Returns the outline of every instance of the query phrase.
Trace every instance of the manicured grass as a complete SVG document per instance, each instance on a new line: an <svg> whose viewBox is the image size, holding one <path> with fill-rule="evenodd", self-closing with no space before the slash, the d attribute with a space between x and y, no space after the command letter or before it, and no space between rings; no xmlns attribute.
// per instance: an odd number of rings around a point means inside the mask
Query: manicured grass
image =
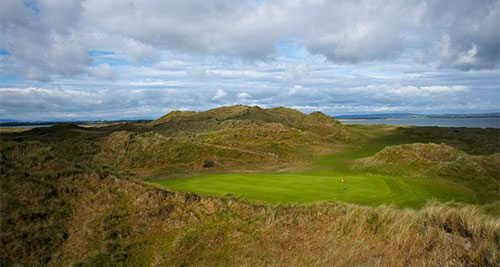
<svg viewBox="0 0 500 267"><path fill-rule="evenodd" d="M153 181L169 189L209 195L219 195L232 194L250 200L262 201L273 204L286 203L307 203L332 200L356 203L374 206L382 204L393 204L404 207L421 207L427 200L434 199L445 201L478 202L476 196L473 191L462 185L436 177L420 178L410 178L378 175L356 171L350 168L349 164L354 160L372 155L382 150L385 146L390 145L415 142L406 136L393 134L383 129L366 126L350 126L360 139L359 143L336 153L314 159L312 167L303 171L291 173L212 174L183 178L158 179Z"/></svg>
<svg viewBox="0 0 500 267"><path fill-rule="evenodd" d="M381 176L327 176L292 174L217 174L215 175L204 175L186 178L169 179L154 181L163 186L175 190L211 195L233 194L251 200L263 201L271 204L284 203L306 203L331 200L371 205L378 205L384 203L402 206L419 207L429 199L434 198L443 201L452 200L470 202L475 200L474 193L461 186L444 180L419 180Z"/></svg>

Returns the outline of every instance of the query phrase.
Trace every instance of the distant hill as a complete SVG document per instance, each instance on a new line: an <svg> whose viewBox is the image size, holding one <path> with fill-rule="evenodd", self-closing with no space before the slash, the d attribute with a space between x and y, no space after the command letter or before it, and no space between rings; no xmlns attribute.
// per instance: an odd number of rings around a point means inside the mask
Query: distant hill
<svg viewBox="0 0 500 267"><path fill-rule="evenodd" d="M223 126L221 123L227 121L245 120L246 121L256 121L266 123L276 123L302 130L308 131L335 138L342 137L346 137L347 133L341 123L333 118L318 111L312 113L308 115L293 109L282 107L268 109L264 109L257 106L249 106L237 105L235 106L228 106L214 109L203 112L192 112L174 111L150 123L150 125L168 132L180 131L195 132L219 129Z"/></svg>
<svg viewBox="0 0 500 267"><path fill-rule="evenodd" d="M419 116L421 115L410 113L383 113L381 114L359 114L343 115L339 115L335 116L335 118L340 119L375 119L396 118L402 118Z"/></svg>
<svg viewBox="0 0 500 267"><path fill-rule="evenodd" d="M8 119L0 119L0 123L12 123L19 122L18 120Z"/></svg>

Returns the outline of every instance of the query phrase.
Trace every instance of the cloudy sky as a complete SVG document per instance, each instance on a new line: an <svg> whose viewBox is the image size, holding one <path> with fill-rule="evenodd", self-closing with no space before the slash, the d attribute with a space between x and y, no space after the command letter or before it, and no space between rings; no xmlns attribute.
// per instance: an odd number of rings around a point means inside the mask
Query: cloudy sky
<svg viewBox="0 0 500 267"><path fill-rule="evenodd" d="M253 0L245 1L209 0L140 0L134 1L72 0L0 0L0 119L45 120L154 118L173 110L202 110L223 105L244 104L266 107L287 106L306 112L320 110L332 115L363 113L468 113L500 111L500 1L478 0L463 1L323 0Z"/></svg>

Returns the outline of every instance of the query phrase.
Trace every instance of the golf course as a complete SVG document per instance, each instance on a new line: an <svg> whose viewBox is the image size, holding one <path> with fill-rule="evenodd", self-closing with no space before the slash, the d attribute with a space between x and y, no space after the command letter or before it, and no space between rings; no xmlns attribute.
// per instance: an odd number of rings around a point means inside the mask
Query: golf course
<svg viewBox="0 0 500 267"><path fill-rule="evenodd" d="M361 142L355 146L345 147L334 153L313 158L311 165L303 170L285 173L236 173L202 174L185 177L155 179L150 182L174 191L193 192L203 195L226 195L239 197L252 201L259 201L269 204L301 204L325 201L337 201L354 203L372 206L377 206L383 204L392 204L402 207L419 208L428 201L433 199L443 202L451 201L473 203L480 201L480 197L476 196L473 190L461 183L435 176L406 177L398 174L384 175L359 170L350 167L352 163L361 158L372 156L387 146L414 142L409 136L395 134L387 129L364 126L349 126L350 130L358 135Z"/></svg>

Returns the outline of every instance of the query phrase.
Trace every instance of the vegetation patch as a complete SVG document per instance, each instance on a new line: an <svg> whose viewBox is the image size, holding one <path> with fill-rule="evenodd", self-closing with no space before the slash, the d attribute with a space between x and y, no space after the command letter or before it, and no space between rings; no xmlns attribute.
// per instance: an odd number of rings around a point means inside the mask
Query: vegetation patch
<svg viewBox="0 0 500 267"><path fill-rule="evenodd" d="M488 202L497 200L500 183L500 153L496 153L488 156L474 156L447 145L430 143L426 144L418 143L409 144L386 147L380 152L371 157L360 159L354 163L355 167L368 172L407 176L408 177L425 177L444 178L464 184L473 190L479 195L482 202Z"/></svg>

